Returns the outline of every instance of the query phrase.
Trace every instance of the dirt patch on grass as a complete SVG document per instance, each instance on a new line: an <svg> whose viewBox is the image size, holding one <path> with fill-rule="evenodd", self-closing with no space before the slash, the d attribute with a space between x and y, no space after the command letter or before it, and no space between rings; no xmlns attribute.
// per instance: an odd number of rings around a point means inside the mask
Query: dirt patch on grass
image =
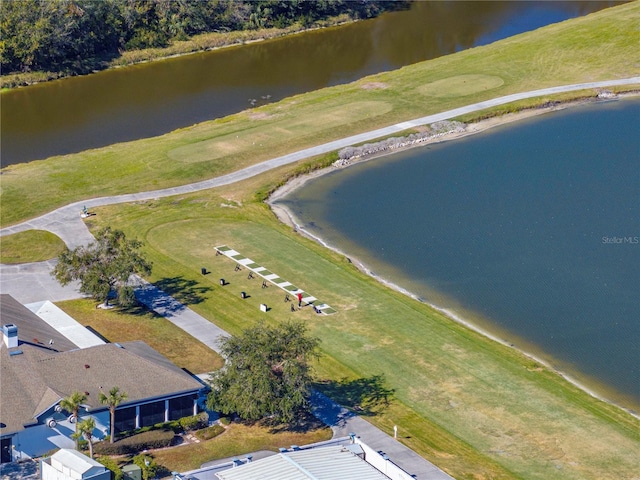
<svg viewBox="0 0 640 480"><path fill-rule="evenodd" d="M273 115L270 114L265 112L259 112L249 111L247 115L249 119L254 120L265 120L273 118Z"/></svg>
<svg viewBox="0 0 640 480"><path fill-rule="evenodd" d="M361 85L361 88L365 90L371 90L384 89L388 88L388 84L387 84L383 82L368 82Z"/></svg>

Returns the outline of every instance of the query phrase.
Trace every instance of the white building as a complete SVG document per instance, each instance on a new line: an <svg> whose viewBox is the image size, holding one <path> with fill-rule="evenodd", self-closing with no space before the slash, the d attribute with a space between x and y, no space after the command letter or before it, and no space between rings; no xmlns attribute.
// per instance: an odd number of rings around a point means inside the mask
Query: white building
<svg viewBox="0 0 640 480"><path fill-rule="evenodd" d="M50 457L41 460L40 464L41 480L111 480L111 471L98 462L72 449L61 449Z"/></svg>

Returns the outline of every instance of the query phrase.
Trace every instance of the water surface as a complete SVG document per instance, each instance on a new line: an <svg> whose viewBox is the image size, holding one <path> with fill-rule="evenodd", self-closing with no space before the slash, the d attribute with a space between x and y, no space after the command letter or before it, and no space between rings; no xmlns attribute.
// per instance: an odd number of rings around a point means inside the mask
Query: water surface
<svg viewBox="0 0 640 480"><path fill-rule="evenodd" d="M93 75L60 80L18 89L2 94L0 159L2 166L163 134L178 128L236 113L252 106L333 85L350 82L368 75L448 54L621 3L608 1L500 2L483 1L425 2L414 2L410 10L385 14L379 18L262 42L101 72Z"/></svg>
<svg viewBox="0 0 640 480"><path fill-rule="evenodd" d="M555 366L590 383L597 382L618 391L614 396L637 409L640 404L640 221L640 99L575 107L454 141L414 149L344 169L313 181L284 200L309 230L373 268L377 272L438 306L449 308L489 327L496 326L506 339L546 357Z"/></svg>

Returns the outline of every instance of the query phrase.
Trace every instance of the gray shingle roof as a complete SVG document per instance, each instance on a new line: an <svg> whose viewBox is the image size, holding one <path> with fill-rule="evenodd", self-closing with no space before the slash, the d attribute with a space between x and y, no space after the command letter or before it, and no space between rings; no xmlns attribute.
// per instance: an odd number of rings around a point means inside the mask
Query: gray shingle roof
<svg viewBox="0 0 640 480"><path fill-rule="evenodd" d="M76 391L88 393L86 404L92 409L102 409L98 399L100 391L106 392L116 385L128 395L127 403L199 390L203 387L200 382L176 366L143 342L126 342L119 346L111 343L82 349L57 351L31 343L22 343L16 348L9 349L2 342L0 346L0 435L22 430L26 424L36 421L38 416L47 411L61 399ZM23 323L16 317L18 328L18 336L21 341ZM34 331L35 319L29 318L30 334ZM62 340L53 344L58 348L63 344ZM23 351L17 355L10 355L10 351ZM5 313L5 298L0 298ZM23 307L26 315L32 313Z"/></svg>

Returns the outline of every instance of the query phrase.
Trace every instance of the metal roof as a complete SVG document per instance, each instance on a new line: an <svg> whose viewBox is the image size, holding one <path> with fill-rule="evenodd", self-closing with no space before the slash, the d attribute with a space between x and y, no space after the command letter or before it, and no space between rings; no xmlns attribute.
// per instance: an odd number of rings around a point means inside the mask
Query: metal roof
<svg viewBox="0 0 640 480"><path fill-rule="evenodd" d="M106 469L102 464L92 459L81 453L71 449L61 449L51 456L52 464L56 462L66 469L68 469L77 474L75 475L71 474L72 478L85 478L85 475L99 473L105 471Z"/></svg>
<svg viewBox="0 0 640 480"><path fill-rule="evenodd" d="M221 480L342 480L347 479L370 480L388 480L388 477L345 447L338 445L320 447L280 453L272 456L220 472L215 475Z"/></svg>
<svg viewBox="0 0 640 480"><path fill-rule="evenodd" d="M45 322L66 337L81 349L104 344L105 342L55 305L49 301L44 301L24 305L24 306L40 317Z"/></svg>

